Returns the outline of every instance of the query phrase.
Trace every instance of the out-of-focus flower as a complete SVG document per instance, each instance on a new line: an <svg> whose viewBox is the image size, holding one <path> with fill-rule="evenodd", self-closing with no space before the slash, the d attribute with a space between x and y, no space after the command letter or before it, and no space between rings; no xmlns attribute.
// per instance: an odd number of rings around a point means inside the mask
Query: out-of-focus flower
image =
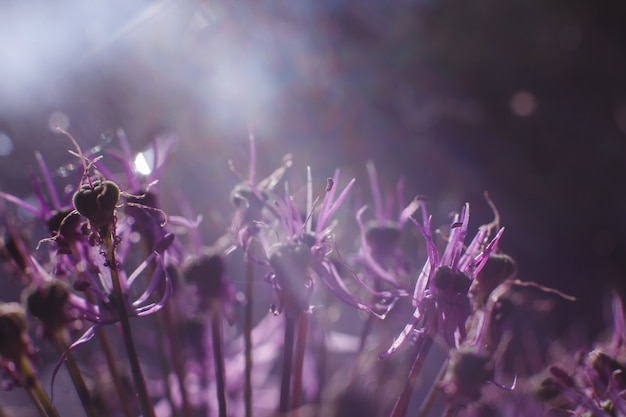
<svg viewBox="0 0 626 417"><path fill-rule="evenodd" d="M350 291L329 255L335 251L333 229L335 225L331 218L346 198L355 181L351 180L335 200L336 185L339 179L339 171L336 171L334 177L328 180L325 195L315 218L313 214L315 205L312 200L312 192L308 191L307 217L303 219L289 196L273 202L278 215L279 230L274 230L277 242L270 246L267 252L269 264L274 271L267 277L277 294L279 301L277 313L287 308L287 314L296 314L308 310L314 286L313 275L322 281L337 297L350 306L379 315L384 315L387 311L381 312ZM387 291L376 291L367 286L357 274L351 273L357 284L370 294L381 299L395 297L399 292ZM312 187L309 170L308 190ZM272 235L271 231L268 235L268 242ZM347 267L341 269L349 271Z"/></svg>
<svg viewBox="0 0 626 417"><path fill-rule="evenodd" d="M55 189L52 178L41 154L37 151L35 154L41 172L42 178L48 192L46 197L41 188L38 180L33 177L32 185L33 183L34 194L39 206L38 208L23 200L15 196L0 191L0 197L14 204L18 207L36 218L46 226L53 237L54 244L53 248L60 254L71 254L75 248L75 245L81 241L84 237L80 230L80 216L74 212L71 202L69 198L65 200L61 199Z"/></svg>
<svg viewBox="0 0 626 417"><path fill-rule="evenodd" d="M145 316L160 310L169 298L172 292L172 282L165 264L166 251L175 239L172 233L166 235L156 246L147 258L142 261L129 275L119 266L117 271L119 276L123 294L125 298L120 301L125 303L129 316ZM97 263L82 272L74 283L74 288L79 291L88 291L96 300L92 302L88 298L72 294L69 300L70 305L80 312L80 317L96 324L111 324L119 320L115 303L119 302L113 295L113 285L111 275L111 267L102 263ZM149 279L143 284L139 278L146 271L151 274ZM151 301L154 295L158 295L158 301ZM90 269L95 266L95 270Z"/></svg>
<svg viewBox="0 0 626 417"><path fill-rule="evenodd" d="M402 288L406 283L406 279L409 274L407 263L401 253L400 244L401 236L404 226L419 206L419 202L416 198L406 205L404 201L404 186L402 178L397 182L395 198L387 198L384 202L373 162L368 162L367 167L374 208L374 219L364 222L363 215L368 207L364 206L358 210L356 217L360 232L360 241L361 245L358 258L365 266L368 276L376 282L383 283L397 289ZM394 219L393 208L397 203L399 214Z"/></svg>
<svg viewBox="0 0 626 417"><path fill-rule="evenodd" d="M396 351L409 338L433 337L437 333L448 347L457 347L466 335L465 324L468 314L466 304L468 291L472 281L484 266L490 254L496 246L503 232L502 227L488 244L489 228L481 227L469 245L464 249L464 244L469 222L469 204L466 203L460 214L455 215L451 225L451 230L445 250L440 256L432 237L431 220L424 205L420 205L422 212L422 224L413 219L414 223L426 241L428 258L417 280L413 296L414 313L409 322L393 342L387 351L380 355L381 359L387 357Z"/></svg>
<svg viewBox="0 0 626 417"><path fill-rule="evenodd" d="M269 221L266 213L270 211L275 218L278 214L270 202L276 197L271 195L274 189L283 177L287 170L292 164L291 154L286 154L281 165L262 181L256 183L256 148L254 136L251 132L249 136L250 155L247 178L237 172L231 160L230 162L231 170L239 177L241 182L235 186L230 195L230 199L236 210L231 223L230 234L225 238L229 241L225 250L226 255L238 246L247 250L250 238L259 232L259 223L265 223Z"/></svg>

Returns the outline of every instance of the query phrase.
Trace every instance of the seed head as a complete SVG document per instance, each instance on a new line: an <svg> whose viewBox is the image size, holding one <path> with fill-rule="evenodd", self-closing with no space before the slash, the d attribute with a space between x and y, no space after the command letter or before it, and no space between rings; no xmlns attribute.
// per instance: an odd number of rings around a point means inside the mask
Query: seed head
<svg viewBox="0 0 626 417"><path fill-rule="evenodd" d="M107 222L112 221L115 208L120 198L120 190L118 186L111 181L105 180L96 180L89 184L83 184L79 190L73 195L73 205L77 212L88 219L93 223L97 225L101 225Z"/></svg>
<svg viewBox="0 0 626 417"><path fill-rule="evenodd" d="M26 303L29 313L43 322L46 334L49 335L56 330L66 325L68 321L66 310L69 297L69 291L66 285L58 280L43 283L38 287L27 289L25 295Z"/></svg>

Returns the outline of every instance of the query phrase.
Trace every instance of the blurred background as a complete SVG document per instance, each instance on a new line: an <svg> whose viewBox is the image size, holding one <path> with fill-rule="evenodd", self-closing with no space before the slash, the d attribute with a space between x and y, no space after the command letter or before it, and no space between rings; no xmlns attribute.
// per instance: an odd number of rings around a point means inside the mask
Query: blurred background
<svg viewBox="0 0 626 417"><path fill-rule="evenodd" d="M393 185L399 175L405 175L407 196L428 195L436 226L448 223L448 214L468 200L472 206L472 228L491 220L491 213L481 194L488 189L507 229L500 247L519 261L519 278L555 287L580 299L561 318L562 325L582 325L593 333L605 327L608 296L613 288L623 292L626 273L626 196L626 42L622 2L558 1L544 2L482 0L470 2L442 0L363 1L192 1L94 0L82 3L68 0L23 2L7 0L0 7L0 190L26 198L32 195L31 175L39 176L33 152L40 150L53 173L76 159L67 153L69 141L49 128L56 124L70 131L84 148L118 146L113 132L122 127L136 153L144 149L157 134L173 134L179 139L166 167L162 189L180 191L162 202L169 213L180 214L179 198L186 199L194 212L203 214L207 243L219 235L230 219L228 193L238 180L227 167L229 158L245 174L248 155L248 129L254 130L258 143L260 177L277 166L286 152L293 152L297 175L309 164L321 185L337 166L360 180L360 193L368 195L365 162L373 160L383 183Z"/></svg>

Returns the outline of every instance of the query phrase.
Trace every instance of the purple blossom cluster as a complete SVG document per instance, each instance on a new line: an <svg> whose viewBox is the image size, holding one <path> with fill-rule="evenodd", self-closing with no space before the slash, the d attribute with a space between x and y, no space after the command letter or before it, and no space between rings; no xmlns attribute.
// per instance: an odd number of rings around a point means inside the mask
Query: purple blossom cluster
<svg viewBox="0 0 626 417"><path fill-rule="evenodd" d="M338 169L320 190L308 166L303 187L292 189L299 178L290 155L267 178L257 182L254 137L250 137L250 167L231 192L231 222L217 241L206 245L198 227L202 217L193 218L181 201L182 215L166 214L160 207L160 180L174 139L154 141L150 173L139 171L126 137L119 131L120 151L87 156L67 131L81 169L60 195L41 154L36 155L41 173L32 179L36 204L0 191L10 209L3 213L2 260L15 285L23 287L22 298L0 302L0 364L4 389L23 389L30 397L28 414L52 417L71 414L52 395L60 383L57 373L66 368L85 416L110 416L391 416L626 416L626 320L619 296L612 298L613 325L608 341L575 349L536 325L562 302L576 302L566 293L518 278L516 261L498 248L505 235L496 207L486 195L495 219L471 232L469 202L441 228L434 231L426 197L407 198L403 179L392 192L383 194L373 162L365 164L372 203L358 206L353 196L358 180L343 182ZM56 364L49 364L37 353L41 349L56 349ZM31 223L34 230L45 230L36 245L24 232ZM52 365L50 387L42 383L41 368ZM0 415L15 415L14 405L0 404Z"/></svg>

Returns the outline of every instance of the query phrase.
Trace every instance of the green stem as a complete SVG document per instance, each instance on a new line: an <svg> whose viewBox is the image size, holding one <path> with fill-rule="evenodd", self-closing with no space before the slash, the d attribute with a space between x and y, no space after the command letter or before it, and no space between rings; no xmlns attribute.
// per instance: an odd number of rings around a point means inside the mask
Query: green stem
<svg viewBox="0 0 626 417"><path fill-rule="evenodd" d="M389 417L405 417L408 407L410 398L412 394L415 382L422 368L433 342L433 339L430 333L425 333L421 343L417 351L417 354L409 373L407 380L400 395L397 400Z"/></svg>
<svg viewBox="0 0 626 417"><path fill-rule="evenodd" d="M211 302L211 327L213 351L214 357L217 388L217 392L219 408L219 417L227 417L226 404L225 381L225 368L223 352L222 324L219 301L215 300Z"/></svg>
<svg viewBox="0 0 626 417"><path fill-rule="evenodd" d="M119 397L121 406L126 417L132 417L132 415L128 399L127 393L123 387L120 373L106 333L103 328L99 327L96 331L102 350L104 353L111 376L113 382Z"/></svg>
<svg viewBox="0 0 626 417"><path fill-rule="evenodd" d="M143 414L143 417L155 417L154 411L150 401L144 376L139 361L134 343L132 337L132 333L124 295L121 287L120 278L117 270L117 266L115 254L115 248L113 242L112 233L108 233L103 236L103 245L106 250L106 258L110 268L113 285L113 295L117 304L124 343L126 348L133 378L138 394Z"/></svg>
<svg viewBox="0 0 626 417"><path fill-rule="evenodd" d="M48 415L45 409L41 403L40 403L36 394L35 393L33 388L28 386L27 385L26 390L31 399L35 405L42 417L48 417Z"/></svg>
<svg viewBox="0 0 626 417"><path fill-rule="evenodd" d="M178 344L178 338L175 331L173 316L173 312L171 308L171 304L167 303L162 310L165 323L165 329L170 345L170 351L173 361L174 370L177 376L183 408L183 413L185 417L191 417L192 413L185 382L185 365L180 355L181 351Z"/></svg>
<svg viewBox="0 0 626 417"><path fill-rule="evenodd" d="M246 302L244 314L244 344L245 366L245 385L244 389L245 411L245 417L252 417L252 372L253 364L252 339L253 317L253 295L254 273L254 263L251 256L246 255L246 285L245 292Z"/></svg>
<svg viewBox="0 0 626 417"><path fill-rule="evenodd" d="M92 399L81 373L72 351L69 345L67 331L64 327L55 332L54 337L57 344L64 353L66 357L65 363L80 400L88 417L97 417L98 413Z"/></svg>
<svg viewBox="0 0 626 417"><path fill-rule="evenodd" d="M289 405L290 386L292 369L293 354L295 327L296 319L291 317L286 313L285 329L283 353L283 358L281 382L279 410L280 415L285 414L290 410Z"/></svg>
<svg viewBox="0 0 626 417"><path fill-rule="evenodd" d="M171 406L172 412L172 417L178 417L178 412L173 401L169 381L169 376L170 372L169 363L165 347L165 334L163 328L161 317L160 318L162 312L155 313L157 314L152 315L153 325L156 335L156 342L159 360L159 364L161 369L164 385L165 395Z"/></svg>
<svg viewBox="0 0 626 417"><path fill-rule="evenodd" d="M359 346L356 354L356 358L353 365L351 377L351 381L353 382L357 381L360 372L362 367L362 363L366 355L365 348L367 338L371 331L374 323L375 315L369 314L363 327L360 336L359 342Z"/></svg>
<svg viewBox="0 0 626 417"><path fill-rule="evenodd" d="M296 356L295 361L295 365L293 385L293 400L292 409L296 410L294 417L297 417L297 410L300 405L302 389L303 365L306 346L308 327L308 314L301 314L298 323L297 339L295 349Z"/></svg>
<svg viewBox="0 0 626 417"><path fill-rule="evenodd" d="M33 367L30 361L26 355L22 355L18 364L17 364L20 372L26 381L26 386L29 394L40 410L40 412L43 408L44 415L48 417L60 417L56 409L41 385Z"/></svg>
<svg viewBox="0 0 626 417"><path fill-rule="evenodd" d="M417 417L426 417L428 412L432 406L436 398L437 394L440 390L440 384L445 376L448 364L448 359L445 359L442 365L434 382L430 388L418 412Z"/></svg>

